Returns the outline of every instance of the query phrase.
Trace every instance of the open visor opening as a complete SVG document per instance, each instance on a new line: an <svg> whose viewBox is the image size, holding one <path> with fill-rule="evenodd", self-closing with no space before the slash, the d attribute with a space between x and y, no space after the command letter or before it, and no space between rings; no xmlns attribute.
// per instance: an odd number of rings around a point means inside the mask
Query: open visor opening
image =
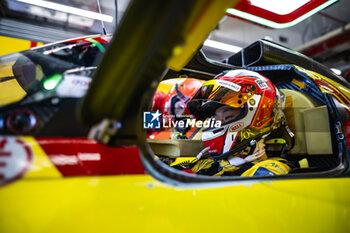
<svg viewBox="0 0 350 233"><path fill-rule="evenodd" d="M255 85L250 85L238 86L235 91L234 89L214 84L206 85L205 83L197 92L187 105L187 107L191 114L195 116L199 120L204 120L209 117L213 117L217 118L216 111L220 108L227 112L230 111L235 113L233 114L241 116L244 112L245 107L246 109L246 102L254 96L256 89ZM222 123L229 123L225 121L230 121L237 120L238 117L234 117L234 119L227 119ZM238 114L236 109L240 109L240 114ZM228 106L225 110L223 106Z"/></svg>

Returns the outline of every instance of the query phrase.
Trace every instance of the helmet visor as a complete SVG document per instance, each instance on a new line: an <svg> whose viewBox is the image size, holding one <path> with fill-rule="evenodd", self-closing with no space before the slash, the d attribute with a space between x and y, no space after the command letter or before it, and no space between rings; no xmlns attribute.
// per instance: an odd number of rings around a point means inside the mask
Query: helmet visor
<svg viewBox="0 0 350 233"><path fill-rule="evenodd" d="M203 84L187 105L188 110L198 119L205 119L214 116L217 109L224 106L228 106L234 108L243 108L245 103L256 93L256 86L253 84L248 84L238 85L238 84L223 80L210 80Z"/></svg>

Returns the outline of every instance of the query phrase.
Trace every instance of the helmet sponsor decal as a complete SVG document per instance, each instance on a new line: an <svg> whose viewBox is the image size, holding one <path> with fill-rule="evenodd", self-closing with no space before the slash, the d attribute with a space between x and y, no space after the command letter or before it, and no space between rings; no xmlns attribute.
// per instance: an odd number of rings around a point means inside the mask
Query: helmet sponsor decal
<svg viewBox="0 0 350 233"><path fill-rule="evenodd" d="M230 127L229 131L232 132L236 132L240 130L244 127L244 123L242 122L238 122L234 124Z"/></svg>
<svg viewBox="0 0 350 233"><path fill-rule="evenodd" d="M260 89L264 89L268 88L268 87L267 83L263 80L262 79L259 79L255 80L255 81L259 87Z"/></svg>
<svg viewBox="0 0 350 233"><path fill-rule="evenodd" d="M31 164L32 164L33 156L32 150L30 148L25 142L20 139L13 137L0 137L0 185L13 181L22 177L28 170Z"/></svg>
<svg viewBox="0 0 350 233"><path fill-rule="evenodd" d="M257 135L250 129L245 129L241 131L240 132L240 137L241 141L249 139L255 135Z"/></svg>
<svg viewBox="0 0 350 233"><path fill-rule="evenodd" d="M240 91L241 87L241 86L235 83L229 82L230 81L220 80L216 80L216 84L220 86L222 86L232 90L236 92Z"/></svg>

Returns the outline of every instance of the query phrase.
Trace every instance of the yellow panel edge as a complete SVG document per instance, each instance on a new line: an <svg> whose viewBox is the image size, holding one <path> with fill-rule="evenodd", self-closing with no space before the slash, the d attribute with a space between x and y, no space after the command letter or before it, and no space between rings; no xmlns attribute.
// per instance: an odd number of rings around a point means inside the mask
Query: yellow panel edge
<svg viewBox="0 0 350 233"><path fill-rule="evenodd" d="M173 56L166 62L170 69L177 71L181 70L190 60L194 54L208 36L209 34L215 27L220 20L225 14L226 9L234 5L240 1L238 0L215 1L211 0L213 1L208 1L208 3L200 14L197 19L193 24L188 33L183 46L176 46L173 51Z"/></svg>

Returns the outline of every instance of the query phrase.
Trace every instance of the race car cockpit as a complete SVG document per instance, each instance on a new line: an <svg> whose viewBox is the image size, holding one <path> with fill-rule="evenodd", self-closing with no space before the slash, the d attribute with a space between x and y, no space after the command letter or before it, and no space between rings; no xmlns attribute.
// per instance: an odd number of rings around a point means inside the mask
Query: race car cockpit
<svg viewBox="0 0 350 233"><path fill-rule="evenodd" d="M279 157L295 164L289 173L321 172L333 170L341 163L343 151L348 149L345 145L341 146L341 140L345 143L348 139L343 128L349 124L349 96L344 90L349 87L348 83L318 63L296 52L265 40L260 40L245 48L240 52L220 63L206 58L203 52L199 51L194 59L183 69L179 72L168 72L158 89L167 92L165 87L174 78L196 78L202 80L218 80L222 76L232 77L231 73L238 72L243 68L248 72L255 72L268 78L275 86L280 93L284 96L283 113L286 120L287 129L280 135L270 135L265 142L264 146L268 157ZM148 142L159 160L172 167L191 173L191 168L198 166L198 156L214 161L221 159L232 160L232 153L226 156L213 156L207 148L209 144L204 141L203 133L207 129L195 127L186 131L185 138L180 139L173 137L179 133L166 127L158 130L148 130ZM205 164L201 171L196 169L194 173L201 175L205 174L213 175L223 169ZM245 122L241 121L233 127L238 131ZM198 116L190 115L186 118L199 119ZM155 109L151 110L164 112L162 108ZM203 92L203 88L197 88L198 92ZM212 171L204 173L204 169ZM227 148L227 138L224 143ZM213 95L210 99L216 99ZM202 108L205 102L201 102ZM229 129L226 134L230 134Z"/></svg>

